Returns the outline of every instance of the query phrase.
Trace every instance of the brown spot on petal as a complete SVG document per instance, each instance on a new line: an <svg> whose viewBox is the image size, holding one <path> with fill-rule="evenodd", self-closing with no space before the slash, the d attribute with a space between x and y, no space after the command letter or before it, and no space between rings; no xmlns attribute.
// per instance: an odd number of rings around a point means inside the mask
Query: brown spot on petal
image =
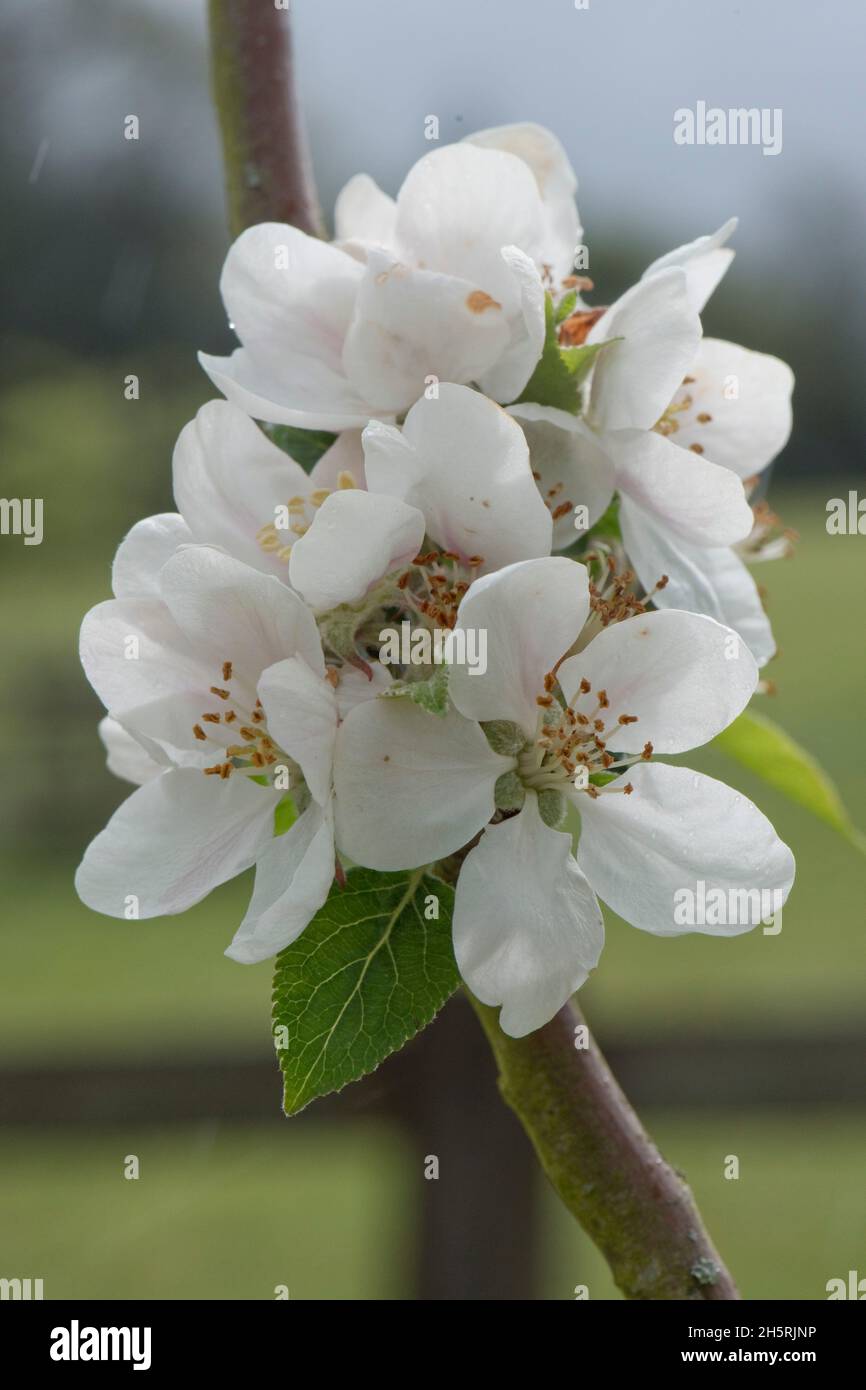
<svg viewBox="0 0 866 1390"><path fill-rule="evenodd" d="M466 297L466 305L472 313L480 314L491 308L500 309L502 305L496 301L488 294L481 290L474 290Z"/></svg>

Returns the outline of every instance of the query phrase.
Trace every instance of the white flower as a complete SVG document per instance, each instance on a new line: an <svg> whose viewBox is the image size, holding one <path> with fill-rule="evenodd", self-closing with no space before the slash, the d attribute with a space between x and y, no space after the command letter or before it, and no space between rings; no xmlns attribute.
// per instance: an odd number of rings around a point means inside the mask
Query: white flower
<svg viewBox="0 0 866 1390"><path fill-rule="evenodd" d="M221 392L255 418L307 427L339 430L361 427L370 419L399 415L420 397L430 379L477 385L497 401L513 401L525 386L541 353L544 337L544 290L541 278L570 265L579 226L573 203L574 176L557 140L539 127L514 127L434 150L416 162L393 204L364 174L349 182L337 202L337 244L329 245L281 224L264 224L246 230L230 249L220 281L223 299L242 346L227 359L201 355L201 363Z"/></svg>
<svg viewBox="0 0 866 1390"><path fill-rule="evenodd" d="M179 512L144 518L133 527L119 547L112 570L113 591L118 599L158 593L159 571L180 546L193 543L216 545L246 564L288 581L288 558L293 543L306 532L317 510L331 492L365 487L364 465L359 432L347 431L324 453L309 474L270 439L243 411L224 400L207 402L181 432L173 454L173 489Z"/></svg>
<svg viewBox="0 0 866 1390"><path fill-rule="evenodd" d="M317 612L360 602L387 575L398 575L419 553L425 533L465 576L488 572L516 560L550 553L552 522L532 477L526 440L519 426L493 402L468 387L442 383L436 399L421 399L408 412L402 430L375 420L362 433L368 492L340 491L325 500L306 534L293 545L289 567L291 583Z"/></svg>
<svg viewBox="0 0 866 1390"><path fill-rule="evenodd" d="M695 311L700 314L708 300L729 268L735 254L726 244L737 227L738 219L734 217L728 220L714 234L701 236L692 242L679 247L657 259L643 272L642 280L672 267L681 267L686 273L689 300Z"/></svg>
<svg viewBox="0 0 866 1390"><path fill-rule="evenodd" d="M590 609L586 570L558 556L515 564L475 582L460 606L457 626L487 630L489 659L484 675L452 670L448 686L455 709L443 721L405 703L372 701L352 712L338 733L335 768L338 839L350 857L373 868L394 869L435 861L471 842L509 797L523 809L488 829L464 861L457 887L453 940L462 975L483 1003L502 1004L501 1027L517 1037L545 1023L595 967L604 939L594 891L631 924L659 935L677 934L673 893L700 878L711 887L774 889L783 902L793 879L793 857L756 806L717 780L676 767L649 764L653 752L675 754L704 743L729 724L746 705L756 685L757 667L736 635L707 617L672 611L639 614L603 628L578 655L571 655ZM576 858L571 855L571 837L556 827L568 802L581 811L581 832ZM492 752L479 724L494 724L492 743L517 730L511 756ZM729 935L749 928L746 924L713 929ZM574 778L596 777L579 790Z"/></svg>
<svg viewBox="0 0 866 1390"><path fill-rule="evenodd" d="M284 584L208 546L184 546L165 563L149 595L111 600L92 609L82 625L81 656L85 671L112 716L101 726L112 770L140 785L88 848L75 880L80 897L91 907L112 916L150 917L184 911L225 881L256 863L256 884L250 907L227 953L244 962L265 959L296 938L326 898L335 870L331 777L331 763L340 710L338 695L328 680L315 619L299 597ZM275 812L289 789L301 813L287 832L275 835ZM352 672L343 709L350 708L361 692L352 688Z"/></svg>

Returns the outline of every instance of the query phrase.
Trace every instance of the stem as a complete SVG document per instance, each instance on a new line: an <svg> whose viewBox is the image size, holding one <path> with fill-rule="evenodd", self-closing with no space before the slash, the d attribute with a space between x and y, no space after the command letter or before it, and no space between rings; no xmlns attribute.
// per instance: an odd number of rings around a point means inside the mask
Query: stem
<svg viewBox="0 0 866 1390"><path fill-rule="evenodd" d="M526 1037L514 1039L501 1032L496 1011L469 996L498 1061L500 1092L521 1121L556 1192L606 1258L616 1282L626 1298L648 1300L737 1300L740 1295L707 1233L686 1181L663 1159L636 1116L591 1036L585 1050L575 1047L576 1028L584 1022L578 1009L569 1002L548 1024Z"/></svg>
<svg viewBox="0 0 866 1390"><path fill-rule="evenodd" d="M233 237L255 223L270 221L286 222L312 235L323 235L323 226L293 74L292 45L287 13L269 0L208 0L213 94L221 129L230 225Z"/></svg>

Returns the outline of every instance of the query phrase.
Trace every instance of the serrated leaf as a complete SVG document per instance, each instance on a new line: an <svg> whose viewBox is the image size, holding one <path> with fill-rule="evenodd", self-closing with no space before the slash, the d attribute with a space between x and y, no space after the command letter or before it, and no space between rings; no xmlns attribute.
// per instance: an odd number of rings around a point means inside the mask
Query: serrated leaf
<svg viewBox="0 0 866 1390"><path fill-rule="evenodd" d="M308 472L335 441L337 436L326 431L301 429L295 426L281 425L266 425L265 431L275 444L282 449Z"/></svg>
<svg viewBox="0 0 866 1390"><path fill-rule="evenodd" d="M560 347L558 335L558 321L552 298L548 292L545 299L545 340L541 357L529 381L518 399L519 403L532 403L556 407L578 415L581 409L579 389L590 370L599 352L610 342L619 341L614 338L604 342L570 347Z"/></svg>
<svg viewBox="0 0 866 1390"><path fill-rule="evenodd" d="M300 937L277 956L273 1000L273 1026L284 1083L284 1108L287 1115L295 1114L314 1099L337 1090L368 1073L428 1024L460 983L450 938L454 890L422 869L407 873L381 873L357 867L348 873L345 887L334 886L327 900ZM438 918L428 921L424 908L432 895L438 902Z"/></svg>
<svg viewBox="0 0 866 1390"><path fill-rule="evenodd" d="M814 758L787 733L765 716L747 710L712 741L714 745L837 831L862 852L866 852L866 837L853 825L835 786Z"/></svg>

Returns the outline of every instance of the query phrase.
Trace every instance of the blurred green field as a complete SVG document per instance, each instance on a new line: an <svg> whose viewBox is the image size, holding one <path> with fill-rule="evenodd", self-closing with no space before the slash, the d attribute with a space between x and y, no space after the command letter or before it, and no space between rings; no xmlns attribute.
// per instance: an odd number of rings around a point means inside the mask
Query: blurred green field
<svg viewBox="0 0 866 1390"><path fill-rule="evenodd" d="M209 394L203 382L156 360L142 374L142 401L123 402L121 368L74 367L59 359L50 380L26 380L0 398L0 425L7 439L6 494L45 497L45 542L36 548L5 537L0 548L7 601L0 614L4 848L0 1044L5 1065L195 1055L269 1056L270 966L240 967L221 955L241 915L249 884L235 881L183 918L136 924L101 919L78 904L70 881L78 854L124 792L105 771L95 729L99 708L77 667L76 633L84 609L108 595L109 565L117 540L139 514L170 507L169 452L177 428ZM414 1220L410 1155L393 1131L366 1126L298 1135L287 1122L284 1133L233 1128L7 1134L0 1145L0 1241L4 1270L45 1278L48 1297L271 1297L278 1282L299 1298L407 1297ZM863 1023L866 986L863 892L866 860L825 826L714 752L685 760L738 786L764 809L798 856L798 880L779 936L656 940L609 918L606 953L581 999L601 1038L651 1039L693 1030L728 1035L792 1033L809 1046L826 1030ZM748 1297L822 1298L826 1280L864 1262L864 1112L724 1115L705 1112L648 1116L669 1159L687 1171L713 1231ZM762 567L781 653L769 670L780 693L760 706L813 752L836 781L856 822L866 827L863 726L866 647L862 638L865 541L825 533L825 502L841 487L771 492L773 504L803 536L796 559ZM552 1198L541 1196L546 1235L545 1296L566 1299L584 1282L593 1298L614 1296L601 1263ZM140 1182L122 1180L122 1158L131 1152L143 1159ZM741 1157L740 1181L721 1178L725 1154Z"/></svg>

